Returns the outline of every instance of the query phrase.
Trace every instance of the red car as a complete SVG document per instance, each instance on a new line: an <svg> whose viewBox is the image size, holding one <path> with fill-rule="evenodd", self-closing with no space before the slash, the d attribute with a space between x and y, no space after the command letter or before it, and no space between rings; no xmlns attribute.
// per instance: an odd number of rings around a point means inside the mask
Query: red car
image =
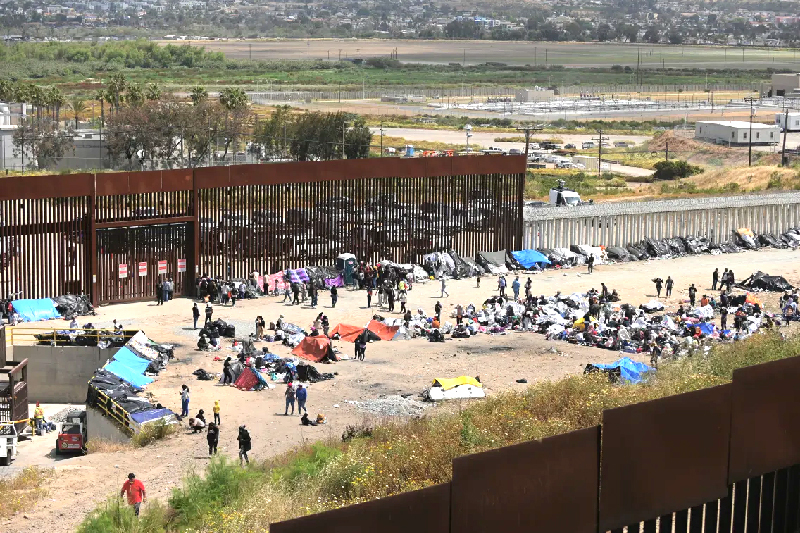
<svg viewBox="0 0 800 533"><path fill-rule="evenodd" d="M86 411L75 411L69 413L63 422L57 438L55 451L57 455L73 453L85 454L87 452L86 443Z"/></svg>

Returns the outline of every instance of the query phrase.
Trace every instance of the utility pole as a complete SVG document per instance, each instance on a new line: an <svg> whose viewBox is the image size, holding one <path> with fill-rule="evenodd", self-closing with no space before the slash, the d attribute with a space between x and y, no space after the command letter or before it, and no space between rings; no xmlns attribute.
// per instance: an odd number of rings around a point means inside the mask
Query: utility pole
<svg viewBox="0 0 800 533"><path fill-rule="evenodd" d="M384 150L383 147L383 136L384 134L383 125L381 122L380 127L380 157L383 157Z"/></svg>
<svg viewBox="0 0 800 533"><path fill-rule="evenodd" d="M598 133L598 137L594 139L598 142L598 178L601 178L602 174L602 152L603 142L608 138L603 135L603 130L599 128Z"/></svg>
<svg viewBox="0 0 800 533"><path fill-rule="evenodd" d="M786 157L786 147L787 137L789 126L789 117L788 119L789 110L786 106L784 117L784 134L782 147L781 158L781 166L788 166L788 161Z"/></svg>
<svg viewBox="0 0 800 533"><path fill-rule="evenodd" d="M525 151L526 163L529 154L529 150L530 138L531 131L543 131L543 125L538 125L534 126L517 127L516 131L524 131L525 135Z"/></svg>
<svg viewBox="0 0 800 533"><path fill-rule="evenodd" d="M348 123L345 120L343 123L342 144L342 159L346 159L345 148L345 137Z"/></svg>
<svg viewBox="0 0 800 533"><path fill-rule="evenodd" d="M665 143L665 161L669 162L669 144L667 140Z"/></svg>
<svg viewBox="0 0 800 533"><path fill-rule="evenodd" d="M750 103L749 131L748 138L748 166L752 166L752 134L753 112L753 104L757 99L754 97L747 97L743 100Z"/></svg>

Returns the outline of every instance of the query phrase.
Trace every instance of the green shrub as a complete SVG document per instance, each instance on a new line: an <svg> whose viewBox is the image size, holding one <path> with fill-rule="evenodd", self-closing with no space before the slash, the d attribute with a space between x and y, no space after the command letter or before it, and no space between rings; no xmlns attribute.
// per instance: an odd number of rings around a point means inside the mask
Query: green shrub
<svg viewBox="0 0 800 533"><path fill-rule="evenodd" d="M771 173L770 178L766 187L769 191L769 189L782 189L782 181L781 176L779 172L775 171L775 172Z"/></svg>
<svg viewBox="0 0 800 533"><path fill-rule="evenodd" d="M654 164L655 172L653 176L655 181L665 181L685 178L703 171L700 167L691 165L688 162L680 160L673 160L671 161L661 161Z"/></svg>
<svg viewBox="0 0 800 533"><path fill-rule="evenodd" d="M141 431L134 435L131 440L132 444L137 447L143 447L165 438L170 435L174 434L177 430L178 426L177 424L168 424L162 419L157 420L157 421L144 425Z"/></svg>

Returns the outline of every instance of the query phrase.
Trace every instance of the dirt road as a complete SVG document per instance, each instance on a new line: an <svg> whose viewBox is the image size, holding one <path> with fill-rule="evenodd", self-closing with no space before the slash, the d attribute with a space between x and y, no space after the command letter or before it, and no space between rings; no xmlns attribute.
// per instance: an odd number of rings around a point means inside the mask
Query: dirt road
<svg viewBox="0 0 800 533"><path fill-rule="evenodd" d="M471 339L432 343L420 339L370 343L364 363L347 359L331 365L317 365L319 371L337 373L335 379L310 385L308 403L310 414L324 413L330 422L325 426L311 428L300 426L297 416L284 416L282 386L259 392L244 392L212 382L196 381L191 373L201 367L211 372L220 372L222 365L213 354L195 351L196 335L191 326L191 300L179 299L160 306L147 302L102 307L92 322L106 326L115 318L127 328L141 328L155 341L177 344L176 359L147 390L155 400L179 412L179 387L185 382L191 389L190 414L202 408L210 415L214 400L221 400L222 414L220 453L236 457L236 427L246 423L253 437L253 459L271 457L304 442L339 437L348 424L376 421L348 401L370 400L382 395L419 392L436 377L480 375L488 394L525 388L515 380L522 377L533 383L581 372L587 362L613 362L619 353L549 341L535 333L514 333L498 336L480 335ZM118 490L130 470L146 484L152 498L166 499L188 470L200 470L209 462L204 435L192 435L182 428L178 435L143 449L91 454L57 461L40 449L38 459L20 458L21 462L55 468L55 478L49 483L50 493L36 508L3 524L5 532L39 532L44 522L51 533L73 531L89 511ZM623 301L640 305L656 295L650 279L671 275L676 281L674 296L665 302L673 310L686 295L691 282L707 293L714 267L732 268L740 280L756 270L783 275L791 282L798 284L798 252L768 250L721 256L703 256L599 266L591 276L582 268L532 274L533 293L550 295L599 288L601 282L620 293ZM215 306L214 316L236 324L238 336L253 332L255 316L262 315L269 324L283 314L286 320L306 328L321 310L328 315L332 326L341 323L363 325L376 313L388 314L375 308L367 309L365 293L342 290L338 307L331 310L329 297L321 296L319 309L286 305L274 297L238 302L236 308ZM484 277L481 288L476 288L474 279L449 282L450 298L440 298L439 283L416 284L409 295L409 308L424 308L430 315L437 300L441 300L447 316L457 303L479 305L496 291L496 278ZM290 349L274 343L258 343L283 357ZM335 341L335 346L348 356L353 354L353 344ZM777 295L761 296L774 311ZM65 322L53 321L35 326L62 327ZM234 354L226 346L219 356ZM432 407L427 411L434 415L440 408Z"/></svg>

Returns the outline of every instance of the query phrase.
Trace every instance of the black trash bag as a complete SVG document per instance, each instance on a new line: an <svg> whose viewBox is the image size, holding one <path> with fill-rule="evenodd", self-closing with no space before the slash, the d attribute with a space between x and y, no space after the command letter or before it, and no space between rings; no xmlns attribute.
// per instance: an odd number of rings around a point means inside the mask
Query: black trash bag
<svg viewBox="0 0 800 533"><path fill-rule="evenodd" d="M735 243L743 248L747 249L754 250L758 249L758 244L755 239L751 236L745 233L741 232L737 230L734 234L736 238Z"/></svg>
<svg viewBox="0 0 800 533"><path fill-rule="evenodd" d="M671 253L674 255L684 256L687 252L686 247L681 239L676 237L677 238L665 239L668 244L670 248Z"/></svg>
<svg viewBox="0 0 800 533"><path fill-rule="evenodd" d="M206 381L210 381L216 379L215 376L209 373L205 370L201 368L196 370L192 373L197 377L198 380Z"/></svg>
<svg viewBox="0 0 800 533"><path fill-rule="evenodd" d="M69 294L52 298L58 312L66 320L71 320L78 316L87 316L95 314L93 307L86 296L78 296Z"/></svg>
<svg viewBox="0 0 800 533"><path fill-rule="evenodd" d="M646 250L646 248L638 244L629 244L626 248L629 253L637 260L646 260L651 257Z"/></svg>
<svg viewBox="0 0 800 533"><path fill-rule="evenodd" d="M769 246L774 248L781 249L787 248L787 244L773 235L773 234L767 233L758 235L758 241L761 246Z"/></svg>
<svg viewBox="0 0 800 533"><path fill-rule="evenodd" d="M610 383L618 383L621 378L621 367L607 368L599 368L592 364L587 364L584 370L584 374L601 373L607 374Z"/></svg>
<svg viewBox="0 0 800 533"><path fill-rule="evenodd" d="M781 276L771 276L758 270L740 283L739 286L748 289L775 292L784 292L793 290L795 288L786 279Z"/></svg>
<svg viewBox="0 0 800 533"><path fill-rule="evenodd" d="M632 256L630 252L624 248L612 246L605 248L609 258L616 261L625 262L636 260L636 258Z"/></svg>

